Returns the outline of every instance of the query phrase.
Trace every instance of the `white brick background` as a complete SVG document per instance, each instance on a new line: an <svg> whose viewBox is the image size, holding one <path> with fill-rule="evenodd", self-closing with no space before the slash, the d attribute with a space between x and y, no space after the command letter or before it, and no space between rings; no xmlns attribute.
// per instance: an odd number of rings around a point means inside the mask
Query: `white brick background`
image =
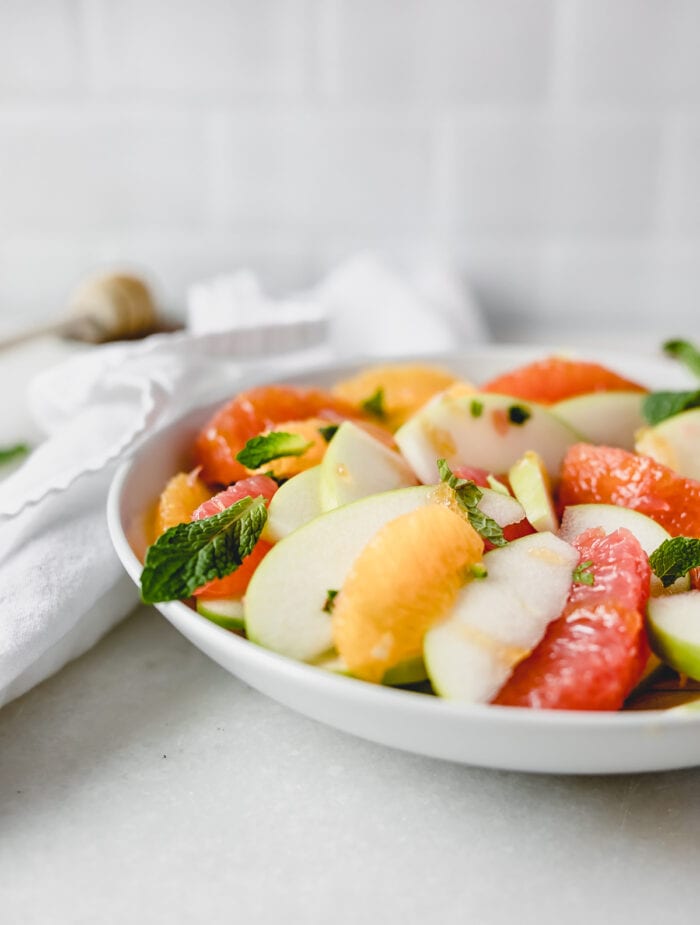
<svg viewBox="0 0 700 925"><path fill-rule="evenodd" d="M148 271L165 304L181 311L187 284L203 276L242 265L253 266L273 291L309 284L342 256L370 246L402 263L436 252L450 256L473 283L497 337L519 339L543 331L642 328L689 334L699 314L700 275L700 0L0 0L0 319L50 316L79 277L97 268L127 265Z"/></svg>

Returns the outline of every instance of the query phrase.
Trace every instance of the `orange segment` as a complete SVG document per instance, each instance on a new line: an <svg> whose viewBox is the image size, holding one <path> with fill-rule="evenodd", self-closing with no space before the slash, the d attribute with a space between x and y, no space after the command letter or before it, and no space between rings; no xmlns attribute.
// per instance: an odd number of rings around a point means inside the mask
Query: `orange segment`
<svg viewBox="0 0 700 925"><path fill-rule="evenodd" d="M420 364L396 364L368 368L349 379L339 382L333 389L333 394L359 408L380 389L383 391L383 406L386 413L385 423L391 430L395 430L436 394L446 389L456 382L456 376L439 367ZM473 387L465 386L473 391Z"/></svg>
<svg viewBox="0 0 700 925"><path fill-rule="evenodd" d="M374 537L357 558L335 602L332 620L334 642L340 655L355 676L379 683L388 669L406 660L421 656L424 633L436 622L446 616L467 576L469 567L482 559L483 540L463 517L438 504L428 504L387 523Z"/></svg>
<svg viewBox="0 0 700 925"><path fill-rule="evenodd" d="M156 538L161 535L167 530L179 524L189 522L192 514L197 508L211 497L211 493L198 476L198 470L196 469L189 473L179 473L170 479L160 497L155 514L155 534Z"/></svg>
<svg viewBox="0 0 700 925"><path fill-rule="evenodd" d="M560 357L550 357L524 366L492 379L482 387L481 391L508 395L523 399L549 404L576 396L593 392L622 390L645 392L645 388L596 363L567 359Z"/></svg>

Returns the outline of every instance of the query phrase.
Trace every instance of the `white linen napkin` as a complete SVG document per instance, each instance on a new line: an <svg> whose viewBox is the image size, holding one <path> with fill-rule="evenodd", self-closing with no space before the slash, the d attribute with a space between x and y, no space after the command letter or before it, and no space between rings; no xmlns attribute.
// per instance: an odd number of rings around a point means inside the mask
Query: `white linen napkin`
<svg viewBox="0 0 700 925"><path fill-rule="evenodd" d="M46 437L19 469L0 482L0 705L13 699L88 649L138 602L138 591L124 573L108 538L105 515L106 492L117 464L133 452L146 433L198 403L214 387L230 381L232 394L240 377L251 370L268 372L279 380L287 372L323 361L356 356L393 356L436 352L483 340L486 333L476 305L454 275L444 268L429 267L407 281L370 256L353 259L329 275L316 289L293 299L274 301L265 297L254 277L247 272L197 285L190 294L187 331L85 350L37 375L29 389L29 407Z"/></svg>

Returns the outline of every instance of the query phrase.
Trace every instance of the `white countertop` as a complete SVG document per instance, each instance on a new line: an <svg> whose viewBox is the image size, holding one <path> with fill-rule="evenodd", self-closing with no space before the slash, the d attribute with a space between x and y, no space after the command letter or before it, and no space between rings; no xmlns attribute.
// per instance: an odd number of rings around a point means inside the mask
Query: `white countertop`
<svg viewBox="0 0 700 925"><path fill-rule="evenodd" d="M700 815L700 770L630 777L562 778L472 769L397 752L346 735L295 714L248 688L199 653L151 608L140 608L82 659L0 711L0 917L4 925L96 923L288 923L414 922L525 923L623 921L656 925L661 917L683 923L697 913Z"/></svg>

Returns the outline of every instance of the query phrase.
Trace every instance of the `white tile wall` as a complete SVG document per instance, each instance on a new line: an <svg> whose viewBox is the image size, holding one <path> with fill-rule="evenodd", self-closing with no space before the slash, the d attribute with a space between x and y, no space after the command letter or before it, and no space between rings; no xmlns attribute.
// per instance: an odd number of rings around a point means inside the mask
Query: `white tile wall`
<svg viewBox="0 0 700 925"><path fill-rule="evenodd" d="M274 291L306 285L342 256L370 246L407 265L429 252L449 255L474 284L498 336L517 339L560 330L571 336L600 325L622 331L666 324L677 332L693 326L700 298L700 4L697 0L104 0L1 0L0 5L0 320L14 314L39 317L51 313L77 279L98 267L124 264L149 271L165 304L181 310L186 286L199 277L244 264L253 266Z"/></svg>

